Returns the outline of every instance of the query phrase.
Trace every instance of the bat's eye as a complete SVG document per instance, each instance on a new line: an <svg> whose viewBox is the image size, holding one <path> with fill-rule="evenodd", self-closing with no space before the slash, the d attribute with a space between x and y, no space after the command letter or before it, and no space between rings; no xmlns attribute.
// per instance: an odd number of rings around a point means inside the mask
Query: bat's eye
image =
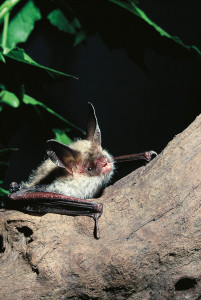
<svg viewBox="0 0 201 300"><path fill-rule="evenodd" d="M88 171L92 171L92 167L88 167Z"/></svg>

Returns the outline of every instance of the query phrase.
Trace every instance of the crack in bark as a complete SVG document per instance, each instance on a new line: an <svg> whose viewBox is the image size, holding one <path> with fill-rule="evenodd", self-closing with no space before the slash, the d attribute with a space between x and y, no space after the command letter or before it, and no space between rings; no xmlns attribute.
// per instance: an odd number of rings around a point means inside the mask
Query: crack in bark
<svg viewBox="0 0 201 300"><path fill-rule="evenodd" d="M165 215L169 212L175 209L176 208L181 206L186 199L190 196L192 192L198 188L200 186L201 182L199 182L199 184L193 187L192 188L180 203L175 205L175 206L164 212L164 213L153 218L144 224L142 225L137 229L133 231L127 236L126 240L129 240L134 234L135 233L139 230L144 227L150 223L155 221L159 219Z"/></svg>
<svg viewBox="0 0 201 300"><path fill-rule="evenodd" d="M106 197L104 217L100 220L105 234L98 243L89 237L85 230L89 226L88 222L82 221L77 218L57 217L53 214L46 217L30 217L26 214L17 212L10 214L4 211L2 219L0 209L0 221L7 246L6 255L1 259L2 273L4 277L0 281L0 285L4 287L4 291L0 291L0 297L10 300L14 298L45 298L49 299L66 297L70 299L105 299L171 299L179 297L189 297L195 300L201 300L200 287L200 263L199 259L200 249L200 217L199 213L200 189L200 165L201 157L196 157L200 143L200 135L194 133L195 127L191 126L185 133L175 137L174 141L169 144L163 153L158 159L158 163L149 176L145 176L149 168L131 175L117 184L101 198L98 199L101 203ZM14 229L17 227L29 226L34 232L34 243L26 245L20 234L18 237ZM175 293L175 284L188 277L195 279L197 283L195 287L186 291ZM5 277L15 266L14 272L7 279ZM177 150L179 146L183 146L183 152ZM33 220L34 226L28 222L29 218ZM123 211L119 212L118 208L123 206ZM196 129L200 128L201 118ZM5 222L9 218L11 224ZM133 185L133 179L138 185ZM20 218L25 221L20 223ZM12 224L14 218L16 223ZM159 221L154 224L149 223ZM21 280L16 280L17 276ZM144 200L141 204L140 199Z"/></svg>
<svg viewBox="0 0 201 300"><path fill-rule="evenodd" d="M144 224L142 225L137 229L133 231L127 236L126 240L129 240L134 234L135 233L140 230L140 229L144 227L150 223L155 221L161 218L168 213L178 207L182 205L180 204L178 204L176 205L163 213L163 214L157 216L153 218Z"/></svg>

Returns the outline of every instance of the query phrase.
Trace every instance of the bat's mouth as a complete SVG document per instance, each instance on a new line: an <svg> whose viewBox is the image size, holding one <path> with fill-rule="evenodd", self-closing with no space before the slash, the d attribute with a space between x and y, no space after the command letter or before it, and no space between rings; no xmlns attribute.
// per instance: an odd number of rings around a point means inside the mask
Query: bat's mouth
<svg viewBox="0 0 201 300"><path fill-rule="evenodd" d="M102 172L100 173L104 174L107 173L111 171L113 167L113 163L105 162L105 163L102 167Z"/></svg>

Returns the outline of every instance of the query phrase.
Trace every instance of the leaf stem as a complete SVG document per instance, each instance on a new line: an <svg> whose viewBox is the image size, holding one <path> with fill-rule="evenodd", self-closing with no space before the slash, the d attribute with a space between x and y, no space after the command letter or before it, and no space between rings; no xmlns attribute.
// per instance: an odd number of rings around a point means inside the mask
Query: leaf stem
<svg viewBox="0 0 201 300"><path fill-rule="evenodd" d="M22 0L6 0L0 7L0 23L1 23L5 15L20 1Z"/></svg>
<svg viewBox="0 0 201 300"><path fill-rule="evenodd" d="M6 12L8 13L4 16L4 25L3 29L2 42L2 47L5 48L6 48L7 36L8 31L8 27L10 12Z"/></svg>

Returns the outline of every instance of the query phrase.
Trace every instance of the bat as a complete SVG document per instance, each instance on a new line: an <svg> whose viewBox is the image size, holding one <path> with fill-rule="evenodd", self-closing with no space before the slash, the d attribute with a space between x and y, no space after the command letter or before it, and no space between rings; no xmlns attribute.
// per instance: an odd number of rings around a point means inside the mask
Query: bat
<svg viewBox="0 0 201 300"><path fill-rule="evenodd" d="M153 151L149 151L141 153L114 157L101 147L101 133L93 105L89 102L89 112L87 122L86 139L83 140L79 139L73 142L68 146L54 140L48 140L46 143L46 150L48 157L35 171L31 173L27 182L23 182L19 184L12 182L10 186L10 192L8 196L11 206L18 210L31 213L45 214L46 213L55 213L75 216L76 215L93 217L94 221L94 237L98 240L98 220L102 214L103 208L102 203L92 202L86 199L95 197L109 182L114 172L115 163L126 161L142 159L149 163L153 155L158 155Z"/></svg>

